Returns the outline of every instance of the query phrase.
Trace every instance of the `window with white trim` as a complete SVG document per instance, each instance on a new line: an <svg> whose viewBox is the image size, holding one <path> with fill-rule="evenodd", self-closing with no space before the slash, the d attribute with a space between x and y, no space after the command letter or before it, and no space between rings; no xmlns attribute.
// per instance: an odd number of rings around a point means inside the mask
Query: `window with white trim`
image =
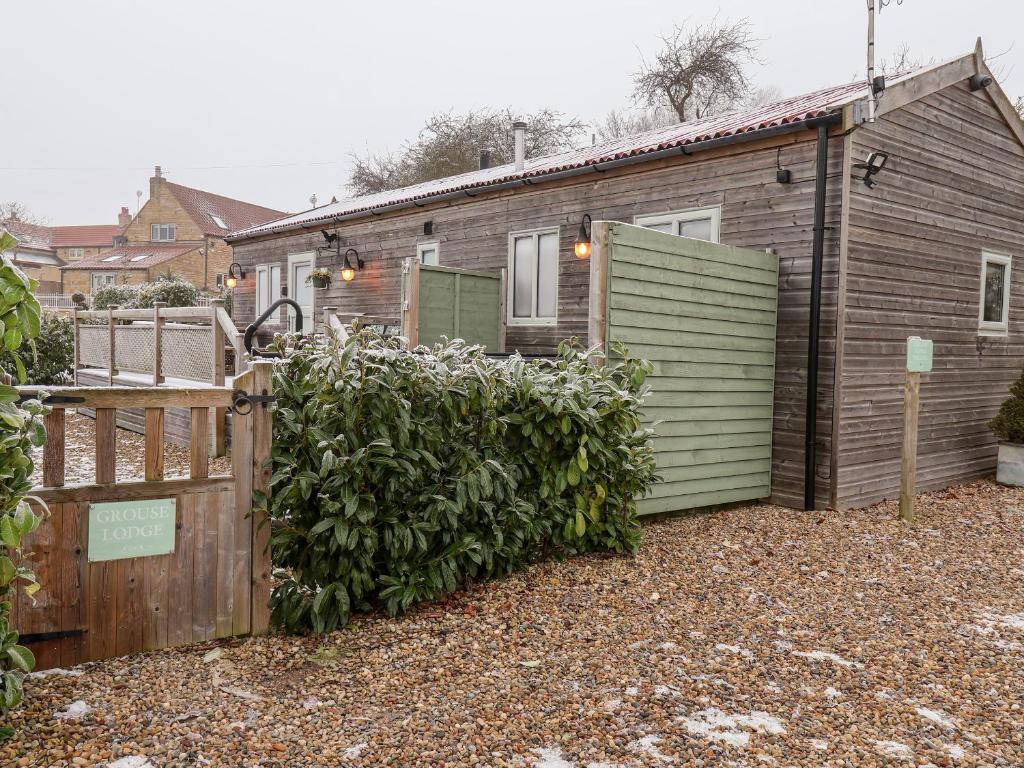
<svg viewBox="0 0 1024 768"><path fill-rule="evenodd" d="M275 301L281 297L281 265L257 265L256 270L256 316L260 315ZM279 307L276 317L272 316L271 322L281 323L281 311Z"/></svg>
<svg viewBox="0 0 1024 768"><path fill-rule="evenodd" d="M426 265L435 266L439 265L439 241L417 243L417 256L420 263Z"/></svg>
<svg viewBox="0 0 1024 768"><path fill-rule="evenodd" d="M151 225L151 242L172 242L176 240L176 226L174 223L162 224L155 223Z"/></svg>
<svg viewBox="0 0 1024 768"><path fill-rule="evenodd" d="M559 228L511 233L509 237L509 272L508 323L513 324L554 324L557 318L559 241Z"/></svg>
<svg viewBox="0 0 1024 768"><path fill-rule="evenodd" d="M218 290L222 290L224 287L225 273L216 273L214 277L215 277L215 286Z"/></svg>
<svg viewBox="0 0 1024 768"><path fill-rule="evenodd" d="M635 217L634 223L639 226L652 229L674 235L713 242L720 242L721 207L692 209Z"/></svg>
<svg viewBox="0 0 1024 768"><path fill-rule="evenodd" d="M69 248L67 251L67 261L76 261L84 258L85 252L85 248Z"/></svg>
<svg viewBox="0 0 1024 768"><path fill-rule="evenodd" d="M110 272L93 272L91 275L91 290L93 294L104 288L114 285L115 281L116 273Z"/></svg>
<svg viewBox="0 0 1024 768"><path fill-rule="evenodd" d="M209 215L212 222L217 226L222 229L229 229L226 223L222 217L216 214L211 213Z"/></svg>
<svg viewBox="0 0 1024 768"><path fill-rule="evenodd" d="M1009 313L1011 256L982 251L979 320L979 333L983 335L1001 335L1008 333L1008 317Z"/></svg>

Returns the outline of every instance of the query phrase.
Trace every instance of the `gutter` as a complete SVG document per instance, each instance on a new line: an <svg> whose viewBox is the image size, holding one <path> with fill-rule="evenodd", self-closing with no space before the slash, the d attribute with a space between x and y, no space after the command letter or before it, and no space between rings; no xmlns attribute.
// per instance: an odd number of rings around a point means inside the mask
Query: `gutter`
<svg viewBox="0 0 1024 768"><path fill-rule="evenodd" d="M530 187L590 173L600 173L619 168L666 158L689 155L724 146L730 146L797 132L823 125L828 126L842 123L841 114L835 113L826 116L806 119L764 129L750 131L693 143L544 174L532 177L514 179L503 182L447 192L416 199L286 226L279 228L272 228L248 235L226 236L225 241L234 243L288 232L322 228L356 219L366 218L452 200L476 197L480 194L522 187Z"/></svg>
<svg viewBox="0 0 1024 768"><path fill-rule="evenodd" d="M829 125L842 120L839 116L837 120L821 119L812 127L817 127L817 147L811 285L808 338L805 429L804 511L815 510L817 413L817 392L819 361L819 345L826 200L828 163L828 135Z"/></svg>

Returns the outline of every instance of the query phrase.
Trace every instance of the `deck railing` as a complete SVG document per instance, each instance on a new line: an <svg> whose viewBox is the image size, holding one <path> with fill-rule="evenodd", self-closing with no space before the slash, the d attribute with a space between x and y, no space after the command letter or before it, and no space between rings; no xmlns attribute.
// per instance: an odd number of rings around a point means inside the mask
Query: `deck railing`
<svg viewBox="0 0 1024 768"><path fill-rule="evenodd" d="M77 306L72 298L74 294L42 294L38 293L34 295L41 307L45 309L64 310L71 311ZM84 301L87 306L93 298L89 295L84 295Z"/></svg>

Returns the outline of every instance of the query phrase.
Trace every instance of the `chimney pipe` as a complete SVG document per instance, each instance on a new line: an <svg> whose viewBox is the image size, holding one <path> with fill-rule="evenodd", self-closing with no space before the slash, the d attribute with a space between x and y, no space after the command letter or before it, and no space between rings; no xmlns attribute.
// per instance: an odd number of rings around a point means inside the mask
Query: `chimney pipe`
<svg viewBox="0 0 1024 768"><path fill-rule="evenodd" d="M118 222L119 226L123 227L128 225L131 221L132 217L129 211L129 207L121 207L120 211L118 215Z"/></svg>
<svg viewBox="0 0 1024 768"><path fill-rule="evenodd" d="M481 170L490 168L491 162L491 152L488 150L481 150L479 156L479 168Z"/></svg>
<svg viewBox="0 0 1024 768"><path fill-rule="evenodd" d="M160 185L162 183L163 179L161 166L157 165L154 169L154 175L150 179L150 199L152 200L157 198Z"/></svg>
<svg viewBox="0 0 1024 768"><path fill-rule="evenodd" d="M527 126L526 122L520 121L515 121L512 126L514 134L514 145L515 171L523 171L525 166L525 156L526 152L525 137Z"/></svg>

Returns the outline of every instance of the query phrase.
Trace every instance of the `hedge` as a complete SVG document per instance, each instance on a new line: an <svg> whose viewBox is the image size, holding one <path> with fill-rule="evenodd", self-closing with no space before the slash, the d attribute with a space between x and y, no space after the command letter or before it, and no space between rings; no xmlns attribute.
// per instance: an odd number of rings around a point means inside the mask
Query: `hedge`
<svg viewBox="0 0 1024 768"><path fill-rule="evenodd" d="M38 335L30 344L24 345L15 353L22 363L25 372L24 383L31 385L57 386L71 384L73 377L74 353L74 337L73 322L68 318L52 313L43 313ZM16 365L12 360L5 362L0 361L0 369L11 375L16 375Z"/></svg>
<svg viewBox="0 0 1024 768"><path fill-rule="evenodd" d="M270 498L259 499L273 523L272 552L279 579L272 598L272 622L288 630L329 631L348 621L351 612L382 606L392 615L456 589L467 580L501 576L539 558L594 551L635 552L641 538L635 504L657 481L649 431L640 427L640 410L650 364L624 356L613 366L593 366L580 346L564 342L554 362L487 358L480 348L455 341L409 352L365 329L342 345L335 340L313 342L275 365L274 447Z"/></svg>
<svg viewBox="0 0 1024 768"><path fill-rule="evenodd" d="M182 307L197 306L199 297L199 290L187 281L176 278L162 278L150 283L112 285L97 292L93 298L93 308L98 310L114 306L124 309L140 309L153 308L154 302L161 301L172 307Z"/></svg>
<svg viewBox="0 0 1024 768"><path fill-rule="evenodd" d="M1024 443L1024 372L1011 387L1009 397L1004 401L996 415L988 424L989 427L1000 441L1019 444Z"/></svg>

